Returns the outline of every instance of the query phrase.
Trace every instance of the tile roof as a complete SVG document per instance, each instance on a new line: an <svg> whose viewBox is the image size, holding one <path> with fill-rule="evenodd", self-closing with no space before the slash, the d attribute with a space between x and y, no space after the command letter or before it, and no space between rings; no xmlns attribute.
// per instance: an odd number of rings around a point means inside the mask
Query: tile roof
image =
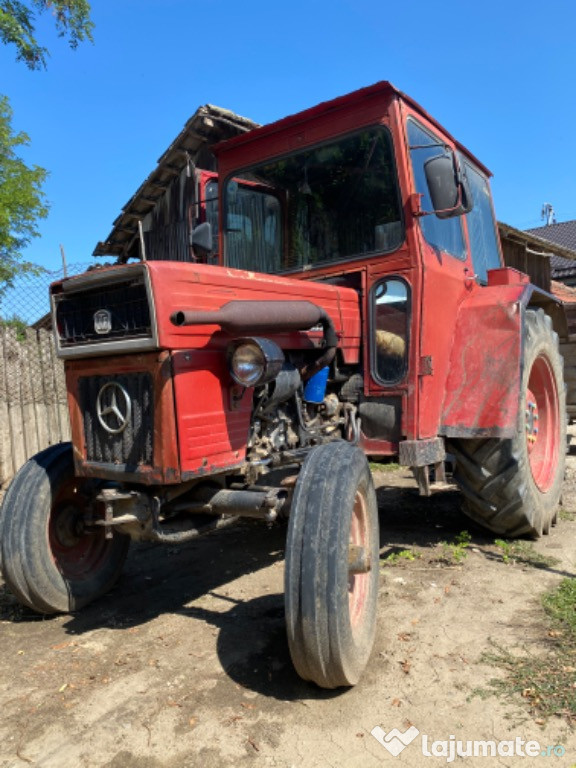
<svg viewBox="0 0 576 768"><path fill-rule="evenodd" d="M563 222L526 230L526 231L543 239L572 250L576 251L576 220Z"/></svg>
<svg viewBox="0 0 576 768"><path fill-rule="evenodd" d="M553 278L560 280L576 276L576 260L567 259L557 255L552 254L550 258L551 272Z"/></svg>
<svg viewBox="0 0 576 768"><path fill-rule="evenodd" d="M551 282L551 292L564 303L576 304L576 289L553 280Z"/></svg>

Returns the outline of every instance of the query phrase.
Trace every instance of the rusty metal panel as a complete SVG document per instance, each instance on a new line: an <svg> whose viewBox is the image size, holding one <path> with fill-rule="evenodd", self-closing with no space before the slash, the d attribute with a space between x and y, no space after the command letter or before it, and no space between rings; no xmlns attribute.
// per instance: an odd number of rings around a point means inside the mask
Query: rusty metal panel
<svg viewBox="0 0 576 768"><path fill-rule="evenodd" d="M101 358L67 361L65 366L73 447L76 472L79 476L129 480L145 484L176 483L181 480L178 456L170 355L166 352L151 353L110 358ZM82 407L81 381L90 377L100 378L107 377L112 381L124 376L133 376L143 373L149 375L152 385L152 396L154 404L152 446L153 464L138 463L133 465L114 461L89 461L87 456L88 446L85 414ZM92 408L97 419L95 402L88 404L84 403L84 408ZM139 424L134 424L135 433L143 427Z"/></svg>
<svg viewBox="0 0 576 768"><path fill-rule="evenodd" d="M473 437L489 436L510 437L515 433L520 398L522 325L521 291L515 286L494 286L477 291L462 304L458 313L451 357L450 373L447 380L440 433L446 436Z"/></svg>
<svg viewBox="0 0 576 768"><path fill-rule="evenodd" d="M249 431L253 389L235 388L227 367L225 354L219 350L192 350L175 353L173 357L174 382L177 410L180 458L183 473L211 474L221 469L240 465L244 462Z"/></svg>

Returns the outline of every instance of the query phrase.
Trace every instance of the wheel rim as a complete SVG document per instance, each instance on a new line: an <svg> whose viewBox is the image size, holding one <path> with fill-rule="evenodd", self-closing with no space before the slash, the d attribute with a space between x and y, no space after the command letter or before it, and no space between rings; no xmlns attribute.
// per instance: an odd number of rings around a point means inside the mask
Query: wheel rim
<svg viewBox="0 0 576 768"><path fill-rule="evenodd" d="M369 545L370 532L365 498L358 490L355 495L354 506L352 514L350 532L350 547L362 551L366 568L365 572L349 571L348 588L350 622L354 635L362 625L365 612L370 580Z"/></svg>
<svg viewBox="0 0 576 768"><path fill-rule="evenodd" d="M81 491L81 484L73 477L62 485L52 505L48 526L48 535L51 554L58 569L64 578L70 581L79 581L90 577L101 565L106 558L110 541L106 539L103 529L86 528L85 517L89 501L88 497Z"/></svg>
<svg viewBox="0 0 576 768"><path fill-rule="evenodd" d="M554 483L559 454L559 407L556 380L547 357L540 356L534 361L530 373L526 396L525 427L529 464L534 482L541 492L547 492Z"/></svg>

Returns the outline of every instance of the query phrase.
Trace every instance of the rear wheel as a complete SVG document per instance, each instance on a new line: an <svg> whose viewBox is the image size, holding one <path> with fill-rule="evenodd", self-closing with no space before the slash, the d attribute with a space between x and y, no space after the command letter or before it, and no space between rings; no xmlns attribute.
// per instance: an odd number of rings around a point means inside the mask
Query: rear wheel
<svg viewBox="0 0 576 768"><path fill-rule="evenodd" d="M325 688L355 685L368 662L375 635L377 604L379 548L378 520L376 497L368 463L361 450L345 442L335 442L312 449L304 463L297 482L291 509L286 551L285 594L287 630L291 656L296 670L301 677Z"/></svg>
<svg viewBox="0 0 576 768"><path fill-rule="evenodd" d="M548 532L556 517L556 509L560 499L565 467L565 441L564 432L566 417L562 359L558 350L558 338L552 327L550 318L541 310L526 310L520 413L518 417L516 435L511 439L451 440L449 448L456 460L454 478L465 495L465 510L469 517L495 533L513 537L525 535L535 537Z"/></svg>
<svg viewBox="0 0 576 768"><path fill-rule="evenodd" d="M22 603L41 613L67 612L77 610L109 590L120 574L128 549L129 537L115 533L112 539L106 539L103 528L87 525L86 515L92 502L95 486L94 482L75 477L71 445L66 443L50 447L29 460L18 472L7 491L1 510L1 534L2 574L7 585Z"/></svg>

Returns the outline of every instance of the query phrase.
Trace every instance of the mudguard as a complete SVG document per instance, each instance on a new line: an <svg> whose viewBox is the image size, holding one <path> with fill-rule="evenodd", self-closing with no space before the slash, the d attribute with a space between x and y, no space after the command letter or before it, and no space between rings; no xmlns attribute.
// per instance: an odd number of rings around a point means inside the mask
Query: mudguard
<svg viewBox="0 0 576 768"><path fill-rule="evenodd" d="M522 371L523 323L524 311L535 289L526 279L511 284L497 279L511 275L493 275L488 285L475 290L460 306L457 317L441 421L440 434L449 437L511 437L515 434L520 403L520 388ZM497 273L510 273L514 270L496 270Z"/></svg>

